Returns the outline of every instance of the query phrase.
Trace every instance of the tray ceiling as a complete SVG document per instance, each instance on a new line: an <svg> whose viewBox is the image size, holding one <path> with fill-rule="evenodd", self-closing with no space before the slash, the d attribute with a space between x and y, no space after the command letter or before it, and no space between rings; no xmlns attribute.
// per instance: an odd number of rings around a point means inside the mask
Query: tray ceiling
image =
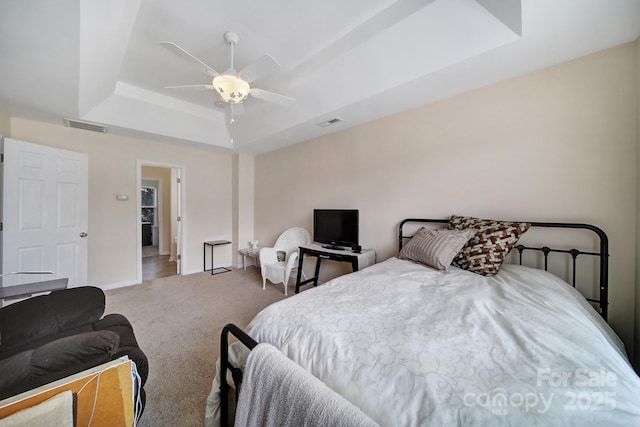
<svg viewBox="0 0 640 427"><path fill-rule="evenodd" d="M269 151L405 110L633 40L640 36L640 0L350 0L296 1L130 0L93 1L89 0L9 0L0 4L0 107L14 116L59 123L66 117L106 125L112 133L237 152L258 153ZM282 68L256 82L255 86L295 98L294 104L283 106L251 98L245 100L245 112L231 127L233 145L225 124L224 109L217 105L213 91L163 89L172 85L212 83L207 75L160 46L161 41L173 41L221 73L229 66L229 49L222 35L230 29L241 36L235 48L235 64L239 70L267 52L278 60ZM337 117L343 120L326 127L317 125Z"/></svg>

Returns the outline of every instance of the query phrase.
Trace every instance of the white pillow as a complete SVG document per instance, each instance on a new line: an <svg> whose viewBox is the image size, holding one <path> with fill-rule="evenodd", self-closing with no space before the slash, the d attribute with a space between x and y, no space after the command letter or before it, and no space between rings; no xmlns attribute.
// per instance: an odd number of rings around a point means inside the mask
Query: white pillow
<svg viewBox="0 0 640 427"><path fill-rule="evenodd" d="M445 229L428 229L422 226L401 250L398 257L402 259L414 261L429 266L438 270L442 270L446 271L453 260L458 253L471 238L476 234L477 230L473 229L455 230Z"/></svg>

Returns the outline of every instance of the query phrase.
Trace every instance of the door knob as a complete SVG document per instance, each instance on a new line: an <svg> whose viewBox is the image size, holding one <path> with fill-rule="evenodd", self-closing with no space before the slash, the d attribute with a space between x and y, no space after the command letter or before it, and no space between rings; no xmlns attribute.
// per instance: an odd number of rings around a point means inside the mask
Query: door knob
<svg viewBox="0 0 640 427"><path fill-rule="evenodd" d="M78 235L83 238L88 236L89 235L85 232L82 232Z"/></svg>

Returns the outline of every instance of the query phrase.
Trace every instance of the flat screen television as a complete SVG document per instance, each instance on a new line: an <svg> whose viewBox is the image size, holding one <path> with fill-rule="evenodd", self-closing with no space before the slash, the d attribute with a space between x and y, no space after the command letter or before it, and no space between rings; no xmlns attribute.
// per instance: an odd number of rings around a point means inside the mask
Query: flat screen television
<svg viewBox="0 0 640 427"><path fill-rule="evenodd" d="M313 222L313 227L314 241L322 244L324 248L338 249L346 247L353 248L359 245L359 210L355 209L314 209Z"/></svg>

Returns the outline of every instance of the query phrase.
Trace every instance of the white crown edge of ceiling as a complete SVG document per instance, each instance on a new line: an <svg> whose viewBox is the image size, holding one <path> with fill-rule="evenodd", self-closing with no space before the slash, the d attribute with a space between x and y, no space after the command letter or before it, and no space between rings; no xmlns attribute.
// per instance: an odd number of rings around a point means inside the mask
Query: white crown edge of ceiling
<svg viewBox="0 0 640 427"><path fill-rule="evenodd" d="M117 127L130 129L151 134L162 135L181 140L192 141L225 148L233 148L224 121L224 115L212 110L139 88L119 82L113 95L104 100L81 117L82 119Z"/></svg>

